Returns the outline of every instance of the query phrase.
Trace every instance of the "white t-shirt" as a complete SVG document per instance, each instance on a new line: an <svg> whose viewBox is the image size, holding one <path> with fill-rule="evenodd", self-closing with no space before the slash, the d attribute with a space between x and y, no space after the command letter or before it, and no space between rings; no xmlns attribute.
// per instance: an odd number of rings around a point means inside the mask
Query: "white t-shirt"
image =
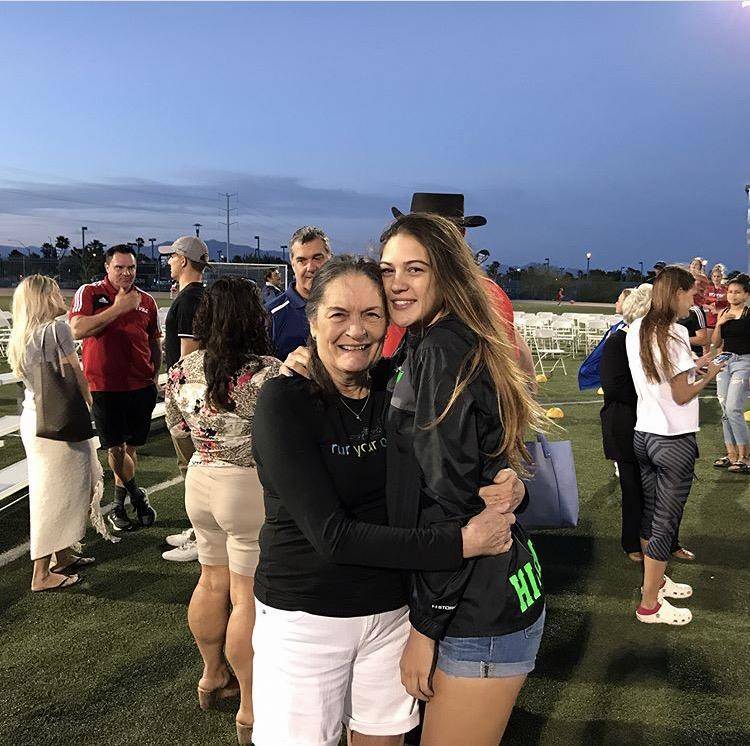
<svg viewBox="0 0 750 746"><path fill-rule="evenodd" d="M673 398L669 381L663 376L659 383L652 383L646 379L640 356L640 341L639 336L642 319L638 318L631 324L626 336L626 346L629 365L636 391L638 396L636 430L664 436L671 436L697 432L699 428L699 404L697 396L684 405L677 404ZM695 364L690 351L688 330L680 325L672 323L669 333L683 341L668 340L668 348L675 376L689 370L689 382L695 381ZM653 345L656 365L660 369L660 354L655 341Z"/></svg>

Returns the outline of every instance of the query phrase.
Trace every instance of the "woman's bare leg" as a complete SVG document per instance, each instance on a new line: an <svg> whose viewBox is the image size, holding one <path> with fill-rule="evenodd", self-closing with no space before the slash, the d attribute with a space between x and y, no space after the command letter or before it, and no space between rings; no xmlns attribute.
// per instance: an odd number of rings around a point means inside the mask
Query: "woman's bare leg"
<svg viewBox="0 0 750 746"><path fill-rule="evenodd" d="M198 647L204 663L203 675L199 682L199 687L206 690L212 690L226 683L228 671L224 654L224 649L229 611L230 588L229 571L228 566L213 566L201 565L201 576L191 598L188 610L188 624Z"/></svg>
<svg viewBox="0 0 750 746"><path fill-rule="evenodd" d="M403 746L404 740L404 735L386 736L379 736L365 735L352 731L348 731L348 742L349 746Z"/></svg>
<svg viewBox="0 0 750 746"><path fill-rule="evenodd" d="M252 637L255 619L255 605L253 589L254 578L230 571L230 589L232 608L226 631L226 657L231 665L240 686L240 706L235 719L243 725L252 725L254 721L252 702L252 682L253 658Z"/></svg>
<svg viewBox="0 0 750 746"><path fill-rule="evenodd" d="M455 746L459 744L470 744L474 746L498 746L503 735L518 695L526 679L526 675L501 678L467 678L448 676L437 668L432 679L434 695L427 705L420 746Z"/></svg>
<svg viewBox="0 0 750 746"><path fill-rule="evenodd" d="M39 558L33 561L33 567L31 585L31 591L39 591L57 587L64 583L67 577L75 578L78 576L68 576L49 571L51 555L46 556Z"/></svg>
<svg viewBox="0 0 750 746"><path fill-rule="evenodd" d="M667 563L663 561L657 561L646 555L646 550L649 542L641 538L641 544L644 556L644 578L643 582L641 606L646 609L651 609L655 608L658 602L657 596L667 567Z"/></svg>

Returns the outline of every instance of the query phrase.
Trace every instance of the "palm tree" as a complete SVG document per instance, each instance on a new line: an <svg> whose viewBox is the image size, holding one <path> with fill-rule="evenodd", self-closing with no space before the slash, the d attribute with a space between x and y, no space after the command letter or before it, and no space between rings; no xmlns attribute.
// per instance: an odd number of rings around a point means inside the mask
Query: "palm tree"
<svg viewBox="0 0 750 746"><path fill-rule="evenodd" d="M101 269L103 262L103 253L106 246L96 238L88 243L80 253L80 278L82 283L90 283Z"/></svg>
<svg viewBox="0 0 750 746"><path fill-rule="evenodd" d="M145 244L145 240L141 237L137 237L135 242L137 249L137 261L140 262L141 256L141 250Z"/></svg>
<svg viewBox="0 0 750 746"><path fill-rule="evenodd" d="M500 267L500 263L497 261L493 261L488 267L487 271L489 276L494 280L496 280Z"/></svg>
<svg viewBox="0 0 750 746"><path fill-rule="evenodd" d="M63 258L66 252L70 247L70 239L62 235L58 235L55 240L55 247L58 251L59 258Z"/></svg>
<svg viewBox="0 0 750 746"><path fill-rule="evenodd" d="M52 259L56 257L56 250L54 245L48 242L46 242L41 245L42 255L46 260Z"/></svg>

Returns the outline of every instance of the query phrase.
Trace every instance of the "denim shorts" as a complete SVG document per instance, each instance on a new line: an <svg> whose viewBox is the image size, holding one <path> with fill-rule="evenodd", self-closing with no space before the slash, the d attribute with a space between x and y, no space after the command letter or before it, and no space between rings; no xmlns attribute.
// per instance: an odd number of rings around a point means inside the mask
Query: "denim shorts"
<svg viewBox="0 0 750 746"><path fill-rule="evenodd" d="M526 629L500 636L467 638L447 637L439 642L437 667L447 675L465 678L499 678L525 675L533 671L543 632L546 613L545 608L538 619Z"/></svg>

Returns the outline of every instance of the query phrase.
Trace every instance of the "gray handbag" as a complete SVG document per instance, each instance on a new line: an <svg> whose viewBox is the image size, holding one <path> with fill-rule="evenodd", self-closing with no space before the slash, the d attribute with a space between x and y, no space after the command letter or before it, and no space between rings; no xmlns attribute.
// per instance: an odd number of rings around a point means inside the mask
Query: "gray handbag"
<svg viewBox="0 0 750 746"><path fill-rule="evenodd" d="M42 438L67 442L79 442L87 440L94 436L89 409L81 393L75 372L69 365L65 365L53 322L44 328L42 335L42 351L40 363L33 367L32 380L37 418L36 436ZM48 355L50 349L54 354Z"/></svg>
<svg viewBox="0 0 750 746"><path fill-rule="evenodd" d="M525 443L533 462L525 465L532 475L530 479L524 479L529 495L528 505L523 512L517 514L517 519L524 528L563 528L574 527L578 524L579 508L579 496L571 441L550 441L543 435L539 434L534 442Z"/></svg>

